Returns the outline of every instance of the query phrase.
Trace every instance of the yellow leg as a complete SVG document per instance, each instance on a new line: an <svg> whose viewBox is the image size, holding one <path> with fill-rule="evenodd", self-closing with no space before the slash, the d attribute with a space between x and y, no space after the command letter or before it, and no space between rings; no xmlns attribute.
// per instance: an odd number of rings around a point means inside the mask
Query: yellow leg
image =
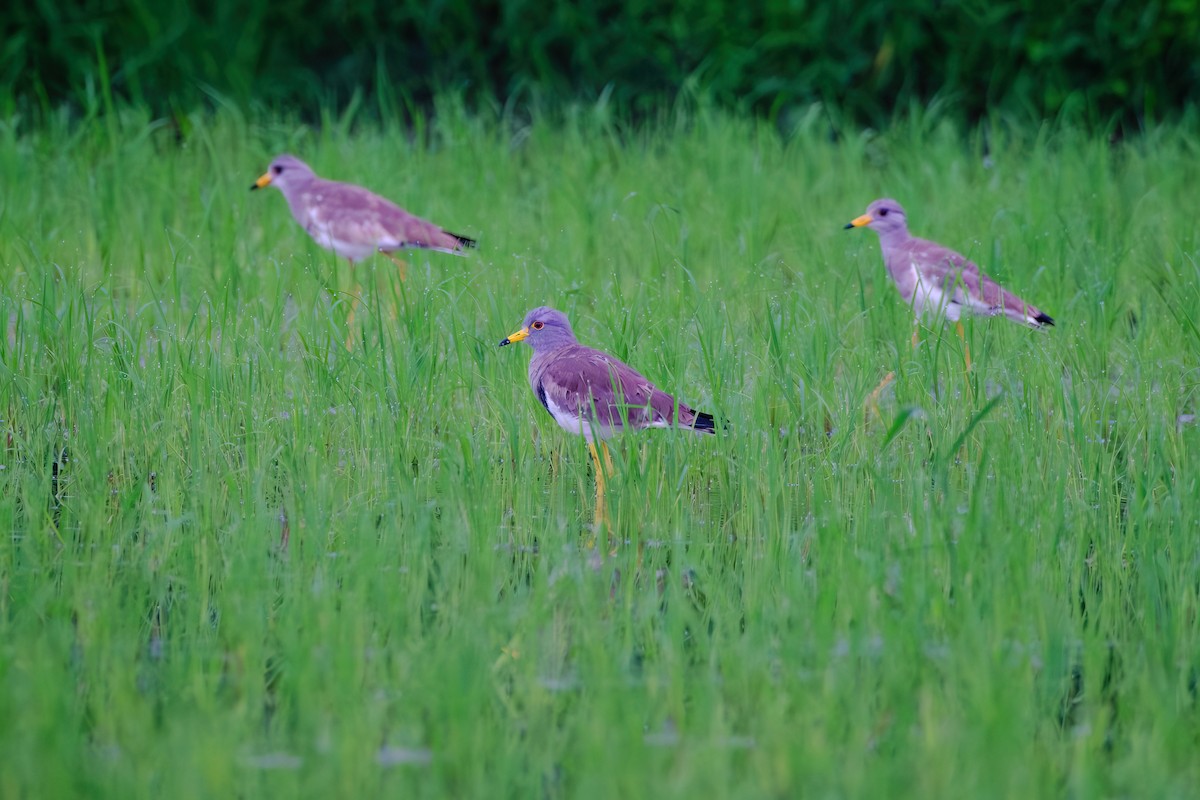
<svg viewBox="0 0 1200 800"><path fill-rule="evenodd" d="M595 532L608 521L605 504L605 475L599 454L593 442L589 442L589 451L595 466L596 494L596 502L594 520ZM607 458L607 448L605 452Z"/></svg>
<svg viewBox="0 0 1200 800"><path fill-rule="evenodd" d="M606 527L609 531L609 555L615 557L617 554L618 539L612 535L612 526L606 512L604 522ZM611 457L610 452L606 444L602 441L600 447L609 476L615 474L615 469Z"/></svg>
<svg viewBox="0 0 1200 800"><path fill-rule="evenodd" d="M385 252L385 255L396 264L399 269L400 278L402 282L406 280L407 267L407 263L390 252Z"/></svg>
<svg viewBox="0 0 1200 800"><path fill-rule="evenodd" d="M873 412L876 417L880 417L878 406L878 401L882 391L895 380L895 371L889 371L875 388L869 395L866 402L866 407L869 411Z"/></svg>
<svg viewBox="0 0 1200 800"><path fill-rule="evenodd" d="M398 268L399 276L402 283L406 282L407 266L407 262L395 256L391 253L385 253L386 256L395 263ZM393 321L398 320L398 313L394 298L389 292L388 309L389 318Z"/></svg>
<svg viewBox="0 0 1200 800"><path fill-rule="evenodd" d="M355 330L354 325L357 309L361 301L362 287L356 283L352 296L351 308L347 318L347 326L348 332L345 344L347 350L352 350L355 342Z"/></svg>
<svg viewBox="0 0 1200 800"><path fill-rule="evenodd" d="M966 371L970 371L972 367L969 345L966 340L964 327L960 319L956 324L956 331L964 347L964 354Z"/></svg>
<svg viewBox="0 0 1200 800"><path fill-rule="evenodd" d="M362 289L360 285L356 281L354 290L351 296L351 307L346 321L347 331L347 337L345 344L347 350L352 350L355 340L354 323L358 306L360 302ZM354 274L354 260L348 259L349 270L352 277Z"/></svg>

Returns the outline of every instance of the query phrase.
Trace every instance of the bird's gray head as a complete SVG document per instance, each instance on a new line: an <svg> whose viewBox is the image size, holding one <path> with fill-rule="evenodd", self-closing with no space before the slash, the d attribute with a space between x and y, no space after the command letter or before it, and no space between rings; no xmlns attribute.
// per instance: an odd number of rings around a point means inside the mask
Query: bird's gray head
<svg viewBox="0 0 1200 800"><path fill-rule="evenodd" d="M898 231L907 231L907 222L904 209L893 199L879 199L869 205L865 213L843 226L847 229L866 226L876 231L881 237Z"/></svg>
<svg viewBox="0 0 1200 800"><path fill-rule="evenodd" d="M545 352L577 341L566 315L550 307L540 307L531 311L526 315L522 328L504 339L498 344L502 346L526 340L536 352Z"/></svg>
<svg viewBox="0 0 1200 800"><path fill-rule="evenodd" d="M260 177L250 188L254 190L273 185L286 193L293 187L301 185L314 178L315 174L309 166L299 159L289 154L283 154L276 157L271 163L267 172Z"/></svg>

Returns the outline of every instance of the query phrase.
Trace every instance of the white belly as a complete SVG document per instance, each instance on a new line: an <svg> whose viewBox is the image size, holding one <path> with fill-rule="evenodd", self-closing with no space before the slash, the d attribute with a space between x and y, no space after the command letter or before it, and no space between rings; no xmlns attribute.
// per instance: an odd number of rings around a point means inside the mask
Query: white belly
<svg viewBox="0 0 1200 800"><path fill-rule="evenodd" d="M583 415L561 407L555 404L551 399L547 398L546 403L548 409L552 416L560 427L576 436L583 436L588 442L593 442L598 438L602 440L610 438L614 432L611 428L601 425L594 425Z"/></svg>
<svg viewBox="0 0 1200 800"><path fill-rule="evenodd" d="M317 218L315 214L310 213L308 223L305 227L310 236L322 247L352 261L361 261L376 253L378 243L374 241L356 240L336 236L332 226L325 224Z"/></svg>
<svg viewBox="0 0 1200 800"><path fill-rule="evenodd" d="M960 317L963 308L938 287L925 282L918 279L911 301L916 316L931 319L942 317L950 321L957 321Z"/></svg>
<svg viewBox="0 0 1200 800"><path fill-rule="evenodd" d="M366 244L359 242L352 242L338 239L327 233L313 230L310 232L317 243L326 249L334 252L340 256L355 261L361 261L376 253L376 247L371 244Z"/></svg>

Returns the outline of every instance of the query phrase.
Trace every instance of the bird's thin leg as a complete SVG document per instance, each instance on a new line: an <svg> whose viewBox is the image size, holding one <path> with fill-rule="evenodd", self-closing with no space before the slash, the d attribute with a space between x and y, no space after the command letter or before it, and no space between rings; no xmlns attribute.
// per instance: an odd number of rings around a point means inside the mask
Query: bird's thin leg
<svg viewBox="0 0 1200 800"><path fill-rule="evenodd" d="M598 531L607 520L607 515L605 505L605 477L599 454L594 443L589 441L588 445L590 454L595 466L596 494L596 502L594 520L594 530Z"/></svg>
<svg viewBox="0 0 1200 800"><path fill-rule="evenodd" d="M406 261L397 257L392 252L385 252L384 254L397 265L401 283L406 282L407 266ZM395 293L393 292L389 298L388 311L390 319L394 321L398 319L398 313L395 301Z"/></svg>
<svg viewBox="0 0 1200 800"><path fill-rule="evenodd" d="M865 407L877 417L881 417L878 407L878 400L883 390L895 380L895 371L889 371L880 382L868 396Z"/></svg>
<svg viewBox="0 0 1200 800"><path fill-rule="evenodd" d="M889 371L867 397L866 408L877 416L880 416L878 408L878 400L883 390L894 381L896 376L894 371ZM920 346L919 326L919 320L915 321L911 337L911 346L915 350Z"/></svg>
<svg viewBox="0 0 1200 800"><path fill-rule="evenodd" d="M965 392L965 396L969 398L972 404L974 403L975 391L971 378L972 364L969 345L965 337L965 332L961 320L956 323L956 331L963 344L965 368L964 372ZM964 445L964 454L966 451L966 445Z"/></svg>
<svg viewBox="0 0 1200 800"><path fill-rule="evenodd" d="M351 297L352 298L350 311L347 318L347 326L348 332L345 345L347 350L352 350L354 345L355 337L355 333L354 324L358 307L361 300L362 286L356 281ZM353 276L354 260L348 260L350 265L351 273Z"/></svg>
<svg viewBox="0 0 1200 800"><path fill-rule="evenodd" d="M606 514L604 520L609 532L609 552L610 556L616 556L617 552L618 539L612 533L612 525ZM610 476L615 474L615 469L611 457L610 452L605 442L602 441L600 446L604 459L608 474Z"/></svg>
<svg viewBox="0 0 1200 800"><path fill-rule="evenodd" d="M361 302L362 286L356 282L351 295L351 306L350 311L347 317L347 327L353 326L356 316L357 310Z"/></svg>
<svg viewBox="0 0 1200 800"><path fill-rule="evenodd" d="M969 346L965 337L965 329L960 319L956 324L956 332L963 344L964 348L964 354L966 371L970 372L972 365Z"/></svg>
<svg viewBox="0 0 1200 800"><path fill-rule="evenodd" d="M385 255L396 264L399 270L400 279L402 282L406 280L407 267L407 263L403 260L395 256L393 253L385 251Z"/></svg>

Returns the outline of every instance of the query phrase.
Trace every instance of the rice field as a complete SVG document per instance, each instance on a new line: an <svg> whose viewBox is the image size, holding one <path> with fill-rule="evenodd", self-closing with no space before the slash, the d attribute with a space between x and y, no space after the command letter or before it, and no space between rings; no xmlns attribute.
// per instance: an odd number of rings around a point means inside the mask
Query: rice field
<svg viewBox="0 0 1200 800"><path fill-rule="evenodd" d="M817 114L788 131L691 106L632 127L591 108L534 120L470 114L449 103L409 127L328 116L321 124L221 110L166 123L131 110L95 120L0 124L0 797L1187 797L1200 787L1200 256L1195 214L1200 138L1188 128L1162 128L1122 143L1055 125L963 131L930 117L833 137ZM528 347L496 347L535 305L566 311L582 342L616 354L684 402L729 422L719 437L652 430L614 440L606 525L593 525L594 479L585 443L556 427L527 385ZM247 191L274 154L296 153L324 176L361 184L481 244L469 257L409 252L407 281L381 256L350 269L295 225L279 193ZM923 326L915 349L911 314L887 279L875 235L841 228L881 195L904 203L913 232L958 249L1058 321L1048 332L994 320L967 321L972 369L952 326Z"/></svg>

